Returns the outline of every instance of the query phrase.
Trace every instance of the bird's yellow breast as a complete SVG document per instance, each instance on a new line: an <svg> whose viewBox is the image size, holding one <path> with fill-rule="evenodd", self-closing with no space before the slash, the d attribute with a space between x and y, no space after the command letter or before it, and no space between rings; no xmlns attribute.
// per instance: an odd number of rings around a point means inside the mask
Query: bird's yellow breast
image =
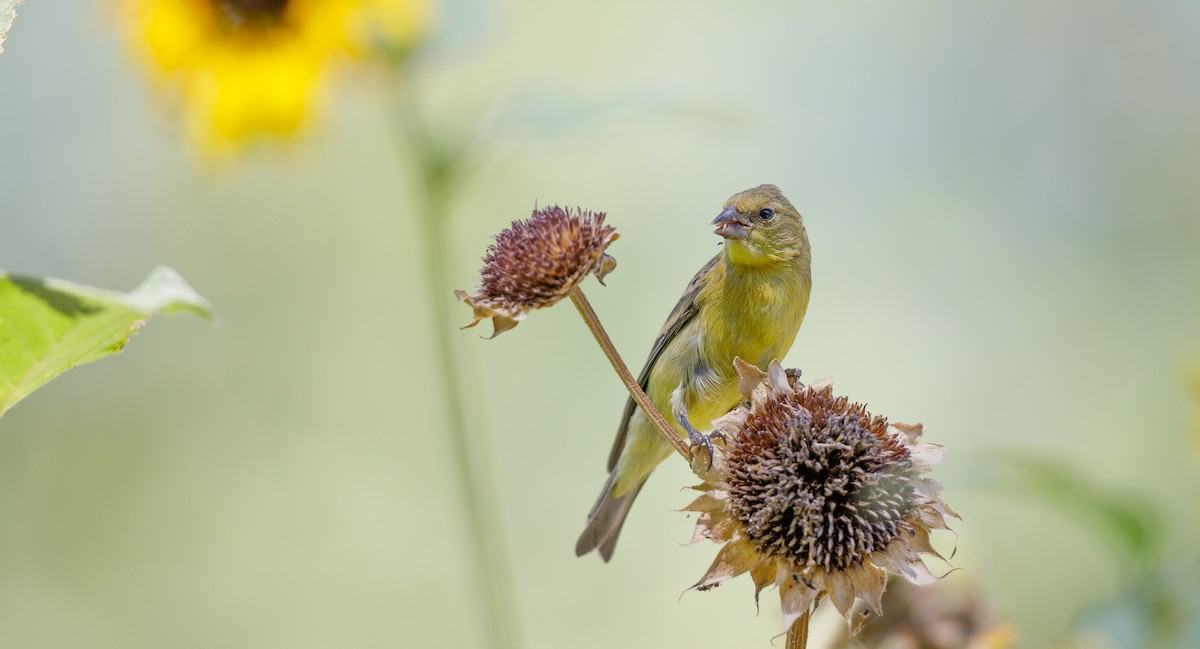
<svg viewBox="0 0 1200 649"><path fill-rule="evenodd" d="M733 359L738 357L764 368L773 359L783 357L791 347L807 309L811 284L805 269L793 264L774 264L752 267L734 266L723 263L714 266L697 298L698 314L668 347L652 373L650 398L667 413L671 394L679 385L684 387L684 398L692 424L705 429L711 420L723 415L740 401Z"/></svg>

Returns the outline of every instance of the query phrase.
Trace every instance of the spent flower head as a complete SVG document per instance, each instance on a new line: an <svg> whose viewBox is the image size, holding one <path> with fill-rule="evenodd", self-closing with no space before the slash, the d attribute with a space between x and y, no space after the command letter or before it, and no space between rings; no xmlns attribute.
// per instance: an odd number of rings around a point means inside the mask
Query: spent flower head
<svg viewBox="0 0 1200 649"><path fill-rule="evenodd" d="M589 274L594 273L600 281L616 267L616 260L604 251L619 236L614 227L603 224L606 214L577 208L572 211L556 205L534 210L530 219L515 222L498 234L484 256L478 291L473 296L461 290L455 292L458 298L473 308L475 319L466 326L471 328L486 318L492 318L494 330L492 337L514 327L531 311L551 306L568 296Z"/></svg>
<svg viewBox="0 0 1200 649"><path fill-rule="evenodd" d="M749 402L712 423L720 434L711 459L706 452L697 453L692 469L705 480L694 488L705 493L684 509L701 513L692 540L708 539L725 544L706 573L694 587L704 590L749 571L758 595L767 586L778 585L786 629L826 595L847 620L856 598L865 601L863 619L879 614L888 570L916 584L929 584L937 579L922 562L921 553L941 557L929 543L930 530L946 528L946 516L958 517L939 497L941 485L921 476L942 458L942 447L917 442L924 429L921 425L891 423L843 397L835 396L829 381L802 386L795 371L786 371L774 360L766 373L738 359L739 388Z"/></svg>
<svg viewBox="0 0 1200 649"><path fill-rule="evenodd" d="M852 649L864 647L883 649L1007 649L1016 643L1016 633L1011 624L1001 619L985 595L970 583L941 583L927 587L917 587L902 579L894 577L890 579L882 601L889 614L860 629L846 629L834 641L831 649Z"/></svg>

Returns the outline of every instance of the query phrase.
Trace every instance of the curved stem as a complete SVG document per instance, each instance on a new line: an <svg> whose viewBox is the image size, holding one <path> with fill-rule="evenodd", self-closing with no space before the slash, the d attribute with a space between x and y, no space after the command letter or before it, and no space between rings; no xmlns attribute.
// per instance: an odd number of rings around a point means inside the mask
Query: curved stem
<svg viewBox="0 0 1200 649"><path fill-rule="evenodd" d="M810 611L805 611L792 625L789 629L787 634L786 649L806 649L809 629Z"/></svg>
<svg viewBox="0 0 1200 649"><path fill-rule="evenodd" d="M483 614L487 644L494 649L511 649L519 646L513 589L506 562L506 553L494 503L490 497L493 492L486 454L471 451L483 447L477 429L472 440L463 402L464 395L474 393L464 388L453 337L455 330L447 307L453 288L448 280L447 266L452 252L448 229L451 192L456 175L456 158L444 151L429 133L417 107L411 89L399 88L394 84L391 88L399 122L396 126L403 131L397 139L398 147L411 153L417 166L418 182L426 208L412 220L420 235L422 260L429 285L427 311L431 314L443 401L448 422L449 453L467 529L467 540L473 565L467 569L472 582L480 587L471 589Z"/></svg>
<svg viewBox="0 0 1200 649"><path fill-rule="evenodd" d="M662 435L690 465L692 459L691 450L649 399L620 356L581 289L577 287L570 292L571 299L616 372L634 400Z"/></svg>

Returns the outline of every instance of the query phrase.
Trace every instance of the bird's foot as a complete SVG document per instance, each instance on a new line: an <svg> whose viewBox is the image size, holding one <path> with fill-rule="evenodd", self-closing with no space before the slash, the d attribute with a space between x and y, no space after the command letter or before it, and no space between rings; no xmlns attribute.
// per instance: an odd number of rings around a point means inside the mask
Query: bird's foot
<svg viewBox="0 0 1200 649"><path fill-rule="evenodd" d="M685 414L679 414L679 422L688 434L690 444L695 454L696 449L703 448L707 451L708 465L706 470L711 470L714 453L712 439L724 439L724 436L719 432L715 432L709 435L700 432L693 427Z"/></svg>

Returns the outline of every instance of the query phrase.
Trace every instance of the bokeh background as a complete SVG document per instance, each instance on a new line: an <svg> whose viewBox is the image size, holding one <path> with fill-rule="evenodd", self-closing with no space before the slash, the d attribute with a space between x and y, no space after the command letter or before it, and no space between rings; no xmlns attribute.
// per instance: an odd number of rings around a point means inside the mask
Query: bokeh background
<svg viewBox="0 0 1200 649"><path fill-rule="evenodd" d="M780 185L806 216L814 248L815 292L806 322L787 361L899 421L921 420L949 453L936 473L964 520L938 543L955 551L953 578L976 582L1030 647L1051 645L1161 566L1194 576L1199 523L1195 405L1188 378L1200 359L1200 4L1189 2L751 2L702 8L679 0L596 3L446 0L430 42L410 60L413 87L441 130L476 134L477 164L453 197L451 266L457 286L470 289L489 236L540 202L578 204L606 211L623 236L610 250L621 263L604 288L589 282L588 293L630 365L638 366L681 288L718 245L707 224L730 194L765 181ZM468 309L431 290L420 263L420 203L409 158L389 132L392 110L377 71L347 68L329 88L319 120L303 138L214 167L199 160L131 54L112 8L100 2L28 0L0 57L0 268L129 290L157 263L172 265L218 308L221 327L186 318L156 318L118 357L63 375L0 420L0 647L455 647L481 644L473 575L446 448L430 317L431 299L466 323ZM598 489L625 393L570 307L542 311L496 341L455 332L469 384L462 393L502 523L487 541L506 548L524 647L768 646L780 623L772 597L756 617L749 580L679 597L713 558L710 545L687 546L687 467L670 461L643 491L611 565L571 551ZM1061 471L1139 517L1128 543L1065 483L1029 478L1033 464L1043 478ZM1139 623L1103 614L1119 647ZM1193 587L1167 603L1198 611ZM815 624L818 640L837 624L824 611Z"/></svg>

